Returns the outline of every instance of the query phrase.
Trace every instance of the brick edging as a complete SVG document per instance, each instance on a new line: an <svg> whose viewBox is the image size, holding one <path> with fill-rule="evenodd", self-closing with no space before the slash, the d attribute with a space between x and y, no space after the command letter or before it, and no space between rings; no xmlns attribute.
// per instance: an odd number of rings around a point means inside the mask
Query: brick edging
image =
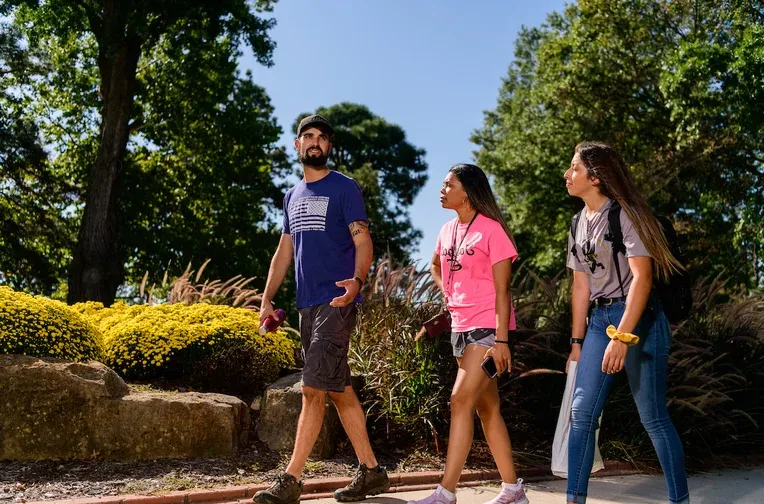
<svg viewBox="0 0 764 504"><path fill-rule="evenodd" d="M252 498L256 492L268 488L270 483L197 490L171 492L161 495L125 495L105 497L90 497L49 501L36 501L27 504L184 504L238 501ZM443 471L424 471L407 473L393 473L389 475L392 485L388 493L422 490L433 488L441 481ZM331 496L333 491L349 484L352 477L308 479L304 481L302 500L309 500ZM500 480L498 470L467 470L463 471L459 481L459 487L476 486L485 482ZM605 461L605 469L593 474L594 477L633 474L639 473L628 463L617 461ZM518 470L518 476L529 482L556 479L547 468L533 467Z"/></svg>

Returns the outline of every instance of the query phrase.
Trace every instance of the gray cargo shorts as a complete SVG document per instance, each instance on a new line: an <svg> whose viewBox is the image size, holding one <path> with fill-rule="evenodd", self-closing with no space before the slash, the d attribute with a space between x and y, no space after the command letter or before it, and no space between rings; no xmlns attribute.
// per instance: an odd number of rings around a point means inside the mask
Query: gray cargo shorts
<svg viewBox="0 0 764 504"><path fill-rule="evenodd" d="M348 361L348 353L350 336L356 324L357 310L355 303L339 308L331 307L328 303L305 308L299 310L302 353L305 364L302 374L304 386L328 391L343 392L346 386L351 385L351 377Z"/></svg>

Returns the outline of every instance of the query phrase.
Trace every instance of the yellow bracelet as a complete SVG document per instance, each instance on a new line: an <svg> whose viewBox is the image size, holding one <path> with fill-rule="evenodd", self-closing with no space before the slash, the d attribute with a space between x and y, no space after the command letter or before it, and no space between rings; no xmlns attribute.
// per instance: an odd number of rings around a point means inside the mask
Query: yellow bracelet
<svg viewBox="0 0 764 504"><path fill-rule="evenodd" d="M630 333L625 333L617 330L613 325L609 325L606 330L607 335L613 340L617 339L622 342L629 346L633 346L637 344L640 339L637 335Z"/></svg>

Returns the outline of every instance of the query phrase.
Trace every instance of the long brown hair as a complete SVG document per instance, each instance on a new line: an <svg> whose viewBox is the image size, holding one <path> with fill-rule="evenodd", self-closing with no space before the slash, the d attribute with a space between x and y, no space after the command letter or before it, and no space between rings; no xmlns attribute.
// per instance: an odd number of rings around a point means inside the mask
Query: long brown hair
<svg viewBox="0 0 764 504"><path fill-rule="evenodd" d="M597 178L599 182L598 188L603 195L618 202L626 213L654 261L656 273L660 278L667 279L670 273L684 268L671 252L661 224L654 215L639 191L626 164L620 154L610 145L600 142L581 142L574 148L587 170L589 178Z"/></svg>
<svg viewBox="0 0 764 504"><path fill-rule="evenodd" d="M481 168L472 164L456 164L451 167L449 171L454 174L463 186L472 207L479 213L500 223L502 227L515 246L514 238L505 219L499 207L487 177Z"/></svg>

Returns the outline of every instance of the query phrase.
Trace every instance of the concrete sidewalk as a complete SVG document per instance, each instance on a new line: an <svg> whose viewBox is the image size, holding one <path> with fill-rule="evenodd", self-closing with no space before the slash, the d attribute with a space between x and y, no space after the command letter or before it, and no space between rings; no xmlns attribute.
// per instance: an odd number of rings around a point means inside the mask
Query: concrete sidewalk
<svg viewBox="0 0 764 504"><path fill-rule="evenodd" d="M764 467L752 469L727 470L692 476L689 480L689 485L692 504L764 504ZM665 481L662 475L654 476L637 475L597 478L590 479L588 504L668 504ZM532 504L565 504L566 484L564 480L526 484L528 498ZM493 498L498 492L499 487L495 485L467 488L458 488L457 495L459 504L481 504ZM424 490L383 495L367 499L364 503L381 504L404 504L409 500L420 499L430 494L433 490ZM336 504L335 499L316 499L310 504Z"/></svg>

